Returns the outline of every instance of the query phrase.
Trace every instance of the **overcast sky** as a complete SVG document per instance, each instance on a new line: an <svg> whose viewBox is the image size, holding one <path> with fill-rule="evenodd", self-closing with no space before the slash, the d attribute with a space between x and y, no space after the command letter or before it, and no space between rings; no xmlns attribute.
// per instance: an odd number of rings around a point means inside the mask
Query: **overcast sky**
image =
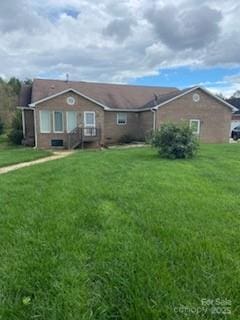
<svg viewBox="0 0 240 320"><path fill-rule="evenodd" d="M16 76L22 79L37 77L57 78L64 79L66 73L70 73L70 79L155 85L171 85L183 87L201 83L214 91L221 91L227 95L240 88L240 3L235 0L185 0L159 0L43 0L0 0L0 76L5 77Z"/></svg>

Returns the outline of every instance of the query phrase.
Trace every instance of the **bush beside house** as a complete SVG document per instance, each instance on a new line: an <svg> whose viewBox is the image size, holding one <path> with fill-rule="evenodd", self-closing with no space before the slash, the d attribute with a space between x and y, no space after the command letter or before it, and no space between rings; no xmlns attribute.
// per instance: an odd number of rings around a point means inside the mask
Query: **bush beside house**
<svg viewBox="0 0 240 320"><path fill-rule="evenodd" d="M193 133L191 128L187 125L179 125L171 123L163 124L160 129L154 132L151 141L152 146L158 149L160 156L164 158L174 159L178 159L191 158L195 156L197 152L198 148L198 144L197 137Z"/></svg>

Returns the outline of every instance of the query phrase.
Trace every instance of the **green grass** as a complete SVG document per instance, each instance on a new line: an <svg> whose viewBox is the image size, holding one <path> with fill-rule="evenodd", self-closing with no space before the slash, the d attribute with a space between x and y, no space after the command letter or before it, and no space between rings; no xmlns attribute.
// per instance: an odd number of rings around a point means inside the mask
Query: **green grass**
<svg viewBox="0 0 240 320"><path fill-rule="evenodd" d="M240 203L239 188L240 166L240 145L203 145L197 159L172 161L159 159L155 151L147 148L91 152L78 152L67 158L12 172L0 177L0 314L3 320L42 319L50 320L61 319L71 320L92 319L161 319L165 320L200 319L240 319ZM189 308L201 307L201 299L212 299L223 304L226 299L231 300L231 315L212 314L210 306L205 313L181 313L179 308L183 305Z"/></svg>
<svg viewBox="0 0 240 320"><path fill-rule="evenodd" d="M0 135L0 167L2 167L6 166L23 162L26 162L51 155L51 152L43 150L37 150L30 148L25 148L27 147L9 145L7 142L7 137L4 135Z"/></svg>

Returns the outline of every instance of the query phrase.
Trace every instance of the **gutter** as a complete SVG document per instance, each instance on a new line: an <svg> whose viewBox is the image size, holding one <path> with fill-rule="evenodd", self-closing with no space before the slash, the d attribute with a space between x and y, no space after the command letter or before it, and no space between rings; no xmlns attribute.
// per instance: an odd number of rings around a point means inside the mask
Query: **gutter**
<svg viewBox="0 0 240 320"><path fill-rule="evenodd" d="M24 140L26 136L25 119L24 110L24 109L21 109L22 115L22 120L23 134Z"/></svg>
<svg viewBox="0 0 240 320"><path fill-rule="evenodd" d="M34 127L35 141L35 148L37 148L38 147L37 134L36 119L36 109L32 109L35 111L33 112L34 118Z"/></svg>
<svg viewBox="0 0 240 320"><path fill-rule="evenodd" d="M27 107L17 106L16 108L20 110L33 110L35 109L31 107Z"/></svg>

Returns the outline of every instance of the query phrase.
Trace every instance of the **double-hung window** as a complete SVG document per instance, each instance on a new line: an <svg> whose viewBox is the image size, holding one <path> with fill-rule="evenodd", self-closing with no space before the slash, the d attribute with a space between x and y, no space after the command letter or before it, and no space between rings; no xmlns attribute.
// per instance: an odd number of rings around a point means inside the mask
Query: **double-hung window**
<svg viewBox="0 0 240 320"><path fill-rule="evenodd" d="M61 111L54 111L53 114L53 122L54 126L53 127L54 129L54 133L63 133L64 131L63 114L63 112Z"/></svg>
<svg viewBox="0 0 240 320"><path fill-rule="evenodd" d="M66 115L67 125L67 131L68 133L75 129L77 126L77 112L75 111L67 111Z"/></svg>
<svg viewBox="0 0 240 320"><path fill-rule="evenodd" d="M44 110L40 111L39 116L40 114L40 132L43 133L50 133L51 131L51 115L50 111L42 111Z"/></svg>
<svg viewBox="0 0 240 320"><path fill-rule="evenodd" d="M197 135L201 134L200 133L200 120L196 119L191 119L190 122L190 128L191 128L193 133Z"/></svg>
<svg viewBox="0 0 240 320"><path fill-rule="evenodd" d="M127 123L127 113L122 112L118 112L117 115L117 124L120 125L126 125Z"/></svg>

